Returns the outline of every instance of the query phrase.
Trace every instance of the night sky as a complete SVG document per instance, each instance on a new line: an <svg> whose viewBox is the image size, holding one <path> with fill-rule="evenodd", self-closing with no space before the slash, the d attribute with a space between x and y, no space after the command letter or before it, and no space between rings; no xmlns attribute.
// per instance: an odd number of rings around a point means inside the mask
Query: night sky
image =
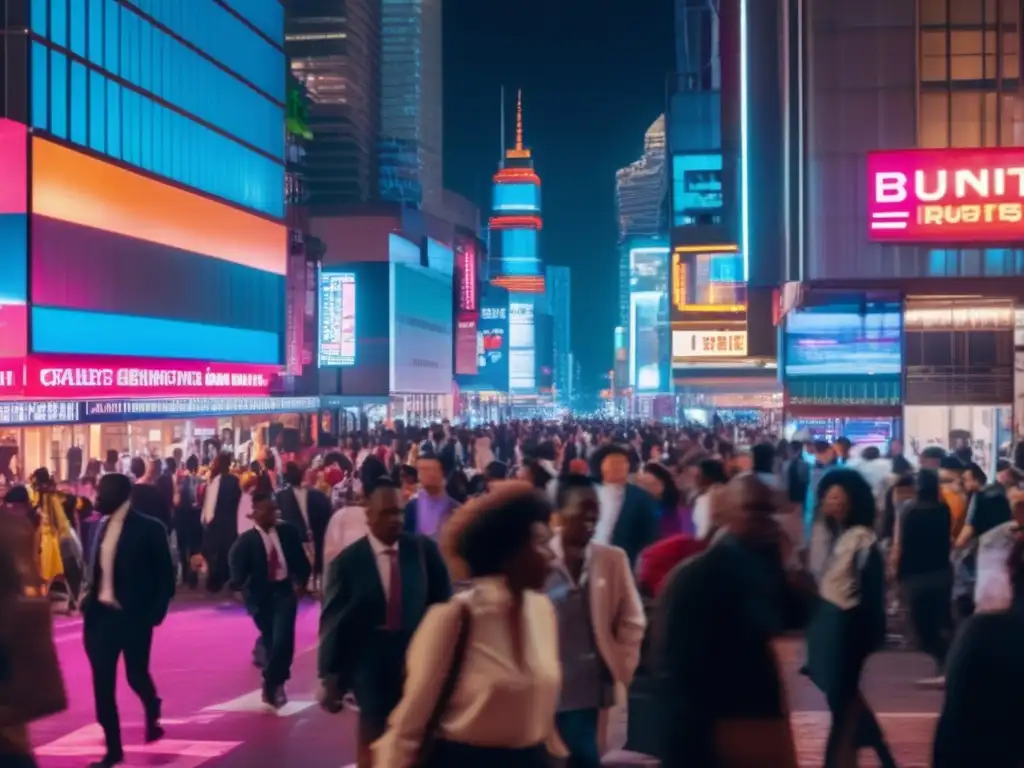
<svg viewBox="0 0 1024 768"><path fill-rule="evenodd" d="M672 0L516 0L444 0L445 185L476 203L484 213L489 206L490 180L500 158L499 88L507 87L507 141L514 140L514 92L524 89L525 143L533 150L537 171L543 183L544 227L541 238L542 258L548 263L572 267L573 349L582 365L582 390L596 390L599 376L611 366L618 287L614 171L641 156L644 131L664 109L666 76L673 68Z"/></svg>

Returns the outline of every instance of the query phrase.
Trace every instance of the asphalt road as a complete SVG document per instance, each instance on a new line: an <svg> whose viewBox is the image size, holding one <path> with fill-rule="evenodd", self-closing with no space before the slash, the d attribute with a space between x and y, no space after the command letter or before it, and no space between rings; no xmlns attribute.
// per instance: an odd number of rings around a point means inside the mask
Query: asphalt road
<svg viewBox="0 0 1024 768"><path fill-rule="evenodd" d="M239 606L192 604L174 610L155 636L152 671L163 702L167 739L152 745L142 745L142 706L121 678L118 697L129 766L175 768L344 768L354 762L354 718L348 713L332 716L320 711L313 701L315 678L316 607L310 604L301 611L297 631L297 654L288 690L291 702L277 714L267 711L259 701L259 674L251 665L250 654L256 631ZM941 692L917 689L912 681L933 673L925 658L909 652L889 652L874 657L866 673L866 691L881 720L900 766L926 766ZM102 734L94 722L90 672L82 649L80 620L58 619L55 635L69 692L70 706L66 712L35 724L32 736L42 768L80 768L103 754ZM789 639L779 645L779 654L790 693L792 718L803 767L819 767L829 719L822 696L798 672L801 645ZM625 731L622 716L613 718L611 746L621 745ZM861 765L875 764L865 755Z"/></svg>

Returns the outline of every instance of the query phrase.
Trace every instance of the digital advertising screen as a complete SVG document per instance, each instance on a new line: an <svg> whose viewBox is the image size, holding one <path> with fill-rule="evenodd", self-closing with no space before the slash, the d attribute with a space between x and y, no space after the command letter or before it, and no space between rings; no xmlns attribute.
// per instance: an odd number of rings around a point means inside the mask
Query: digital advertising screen
<svg viewBox="0 0 1024 768"><path fill-rule="evenodd" d="M281 224L36 136L31 139L30 293L32 300L29 322L32 352L51 354L99 354L277 365L283 362L286 315L287 228Z"/></svg>
<svg viewBox="0 0 1024 768"><path fill-rule="evenodd" d="M630 292L659 292L667 294L669 283L669 249L666 245L656 247L639 247L631 248L629 252L630 266Z"/></svg>
<svg viewBox="0 0 1024 768"><path fill-rule="evenodd" d="M868 313L810 310L791 311L786 317L784 352L785 377L840 376L900 376L902 371L902 312L898 310Z"/></svg>
<svg viewBox="0 0 1024 768"><path fill-rule="evenodd" d="M664 301L664 294L654 292L632 293L630 299L630 386L639 391L648 392L660 391L662 384L661 320L662 315L661 308Z"/></svg>
<svg viewBox="0 0 1024 768"><path fill-rule="evenodd" d="M536 388L536 357L535 353L536 343L534 304L530 301L518 301L513 297L509 304L509 348L510 386L511 390L528 391Z"/></svg>
<svg viewBox="0 0 1024 768"><path fill-rule="evenodd" d="M320 326L318 350L318 366L322 368L343 367L355 365L356 359L356 278L354 273L322 271L319 280L319 306Z"/></svg>
<svg viewBox="0 0 1024 768"><path fill-rule="evenodd" d="M723 163L721 154L707 154L695 155L677 154L672 157L672 169L673 189L672 204L674 221L677 226L692 223L692 217L701 213L721 209L723 205L722 181Z"/></svg>
<svg viewBox="0 0 1024 768"><path fill-rule="evenodd" d="M458 318L456 327L455 350L455 374L461 376L474 375L478 373L477 345L478 327L478 321L476 315L463 315Z"/></svg>
<svg viewBox="0 0 1024 768"><path fill-rule="evenodd" d="M453 280L452 276L427 267L390 264L392 318L390 346L391 360L391 392L407 394L448 394L452 389L454 358Z"/></svg>
<svg viewBox="0 0 1024 768"><path fill-rule="evenodd" d="M703 358L741 358L747 355L747 333L743 330L672 330L672 358L676 360L691 362Z"/></svg>
<svg viewBox="0 0 1024 768"><path fill-rule="evenodd" d="M1018 146L980 149L930 149L869 152L867 157L868 189L868 236L872 241L917 243L988 242L1008 243L1020 240L1024 232L1024 149Z"/></svg>
<svg viewBox="0 0 1024 768"><path fill-rule="evenodd" d="M478 281L478 254L476 237L466 236L456 236L455 246L457 299L457 309L462 312L475 313L479 310Z"/></svg>
<svg viewBox="0 0 1024 768"><path fill-rule="evenodd" d="M486 391L509 392L509 354L508 339L509 325L507 293L489 287L488 293L482 297L475 342L476 366L476 375L460 375L458 381L460 388L469 391Z"/></svg>

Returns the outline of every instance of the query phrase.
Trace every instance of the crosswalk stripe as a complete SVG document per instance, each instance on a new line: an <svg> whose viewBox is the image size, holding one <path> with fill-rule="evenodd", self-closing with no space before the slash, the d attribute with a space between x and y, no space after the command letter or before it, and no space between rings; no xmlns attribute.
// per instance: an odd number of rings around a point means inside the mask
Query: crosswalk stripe
<svg viewBox="0 0 1024 768"><path fill-rule="evenodd" d="M204 708L202 712L230 712L234 713L259 712L264 712L282 717L288 717L296 715L314 706L316 701L290 701L277 711L262 702L262 691L258 689L234 699Z"/></svg>

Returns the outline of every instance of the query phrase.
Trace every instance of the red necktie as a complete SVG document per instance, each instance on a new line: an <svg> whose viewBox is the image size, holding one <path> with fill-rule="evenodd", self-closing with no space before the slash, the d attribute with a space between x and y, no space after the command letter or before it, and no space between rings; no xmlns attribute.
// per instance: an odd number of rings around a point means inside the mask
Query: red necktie
<svg viewBox="0 0 1024 768"><path fill-rule="evenodd" d="M276 582L280 580L281 564L277 549L273 542L271 540L271 546L268 555L268 567L269 577L271 582Z"/></svg>
<svg viewBox="0 0 1024 768"><path fill-rule="evenodd" d="M402 588L397 549L391 548L384 551L388 557L390 564L389 585L387 605L386 624L387 629L396 631L402 629Z"/></svg>

